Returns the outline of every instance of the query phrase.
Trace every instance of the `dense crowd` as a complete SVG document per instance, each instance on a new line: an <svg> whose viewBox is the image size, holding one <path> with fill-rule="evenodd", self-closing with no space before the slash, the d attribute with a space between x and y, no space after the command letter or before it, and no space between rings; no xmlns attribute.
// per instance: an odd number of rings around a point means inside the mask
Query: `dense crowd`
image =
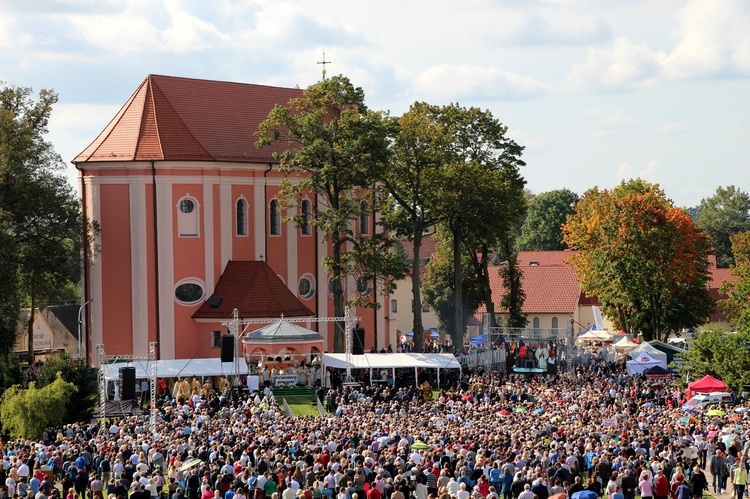
<svg viewBox="0 0 750 499"><path fill-rule="evenodd" d="M743 497L747 478L747 458L750 454L750 428L744 407L728 408L725 417L710 417L681 411L685 395L668 381L657 382L623 374L611 366L598 364L563 374L538 377L510 377L499 374L470 373L430 401L418 387L379 386L356 388L337 387L318 393L330 402L330 417L285 418L270 390L244 395L233 393L164 400L154 428L143 417L112 420L101 428L96 422L75 424L45 434L40 441L19 440L3 443L0 476L0 498L139 499L536 499L586 496L616 499L691 499L708 490L718 494L730 487Z"/></svg>

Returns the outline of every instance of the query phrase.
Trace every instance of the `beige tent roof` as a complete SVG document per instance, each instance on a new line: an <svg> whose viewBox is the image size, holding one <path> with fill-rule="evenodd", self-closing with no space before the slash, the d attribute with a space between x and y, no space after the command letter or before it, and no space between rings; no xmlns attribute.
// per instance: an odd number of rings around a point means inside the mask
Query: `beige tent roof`
<svg viewBox="0 0 750 499"><path fill-rule="evenodd" d="M610 341L612 338L612 334L606 331L600 330L590 330L578 336L575 341L579 342L606 341Z"/></svg>
<svg viewBox="0 0 750 499"><path fill-rule="evenodd" d="M625 336L612 345L616 350L620 351L624 351L626 352L638 347L638 344L633 342L629 337Z"/></svg>

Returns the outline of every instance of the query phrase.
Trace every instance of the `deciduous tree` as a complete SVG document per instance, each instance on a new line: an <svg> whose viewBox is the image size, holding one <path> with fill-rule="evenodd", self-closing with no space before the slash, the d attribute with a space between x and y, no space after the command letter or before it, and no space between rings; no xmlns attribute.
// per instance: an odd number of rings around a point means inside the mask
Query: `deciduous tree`
<svg viewBox="0 0 750 499"><path fill-rule="evenodd" d="M703 199L697 208L695 220L696 224L709 234L716 253L717 266L721 268L730 267L734 260L730 238L733 234L750 230L750 195L734 186L723 187L719 186L714 195Z"/></svg>
<svg viewBox="0 0 750 499"><path fill-rule="evenodd" d="M750 332L728 333L717 330L708 329L700 332L693 341L689 349L682 357L683 363L680 367L681 372L689 375L691 381L697 380L707 374L711 375L723 381L734 390L741 390L743 385L750 384L750 358L747 354L748 345L750 345Z"/></svg>
<svg viewBox="0 0 750 499"><path fill-rule="evenodd" d="M43 306L66 289L78 273L77 266L83 223L78 207L77 199L64 174L64 164L49 142L44 140L53 105L57 102L57 94L43 89L35 102L31 89L0 85L0 228L2 232L2 257L8 276L0 287L0 301L4 304L1 310L0 331L4 336L3 349L15 344L15 327L11 337L8 325L17 323L20 302L25 299L32 309ZM29 361L34 361L33 334L29 334ZM33 331L33 312L28 325L28 331Z"/></svg>
<svg viewBox="0 0 750 499"><path fill-rule="evenodd" d="M731 236L731 241L735 264L731 267L730 274L734 276L737 280L728 280L723 283L720 289L721 293L728 296L719 301L719 305L732 325L739 331L750 333L750 232L741 232Z"/></svg>
<svg viewBox="0 0 750 499"><path fill-rule="evenodd" d="M498 243L499 239L515 229L525 212L524 189L525 181L520 174L520 168L526 164L521 160L523 148L507 136L507 127L498 121L490 112L475 108L464 108L455 104L442 108L440 122L451 136L451 161L446 169L439 187L440 210L443 214L442 224L450 231L453 242L455 278L454 330L463 337L465 327L465 315L462 310L461 289L463 279L460 258L464 248L468 248L474 265L474 275L480 284L494 326L494 310L487 266L490 258L489 249Z"/></svg>
<svg viewBox="0 0 750 499"><path fill-rule="evenodd" d="M449 232L439 231L438 237L442 240L436 246L435 253L427 266L427 272L424 276L422 285L425 301L435 312L438 318L440 328L449 332L454 348L458 350L463 347L464 333L453 328L455 321L455 301L456 296L453 243ZM480 284L473 276L471 260L465 252L460 255L460 260L464 270L461 274L463 279L460 298L462 303L461 310L463 322L467 320L472 310L476 310L483 301L484 297Z"/></svg>
<svg viewBox="0 0 750 499"><path fill-rule="evenodd" d="M500 259L499 274L503 282L504 292L499 305L508 315L503 326L514 328L524 328L528 323L528 319L523 312L523 306L526 296L522 286L522 281L523 273L518 263L518 254L515 249L512 234L500 239L497 250Z"/></svg>
<svg viewBox="0 0 750 499"><path fill-rule="evenodd" d="M425 232L440 221L442 214L437 208L439 200L439 187L444 170L449 160L451 137L439 121L440 107L416 101L405 114L393 121L392 136L392 154L385 169L378 173L378 183L383 187L386 194L383 198L391 203L383 209L385 224L398 235L406 238L412 242L411 275L413 311L414 350L422 352L422 335L417 332L423 331L421 284L421 247Z"/></svg>
<svg viewBox="0 0 750 499"><path fill-rule="evenodd" d="M560 189L542 193L533 197L529 203L527 213L523 223L517 244L519 251L557 251L567 249L563 239L562 227L568 216L574 214L574 207L579 198L577 194L567 189Z"/></svg>
<svg viewBox="0 0 750 499"><path fill-rule="evenodd" d="M290 147L277 155L281 171L286 172L292 180L283 183L279 196L283 206L294 206L301 195L309 192L319 200L314 206L309 223L316 228L331 247L331 256L323 259L323 265L330 272L335 316L343 317L345 304L343 281L348 276L378 278L382 293L392 291L394 281L403 274L403 263L391 250L392 241L386 233L375 237L364 237L355 230L357 218L373 210L372 187L375 180L373 173L381 169L388 158L388 121L383 114L367 109L363 90L352 85L347 77L335 76L307 88L301 97L292 99L287 105L277 105L259 128L257 146L262 147L279 141ZM334 350L341 353L344 349L344 325L338 322L334 338Z"/></svg>
<svg viewBox="0 0 750 499"><path fill-rule="evenodd" d="M23 389L19 385L15 385L5 391L0 399L0 420L4 429L14 438L40 438L45 428L58 426L62 421L65 415L66 408L71 398L76 393L77 388L74 384L64 381L62 374L58 374L55 381L38 390L34 382L30 382L28 389Z"/></svg>
<svg viewBox="0 0 750 499"><path fill-rule="evenodd" d="M693 223L685 211L674 207L658 186L639 180L622 181L615 189L600 191L595 188L586 192L576 207L576 212L563 227L566 245L579 251L569 259L575 269L583 291L590 296L596 296L602 304L604 312L619 323L621 329L636 333L642 332L646 339L666 339L670 332L703 324L713 308L707 287L709 278L708 259L709 243L707 234Z"/></svg>

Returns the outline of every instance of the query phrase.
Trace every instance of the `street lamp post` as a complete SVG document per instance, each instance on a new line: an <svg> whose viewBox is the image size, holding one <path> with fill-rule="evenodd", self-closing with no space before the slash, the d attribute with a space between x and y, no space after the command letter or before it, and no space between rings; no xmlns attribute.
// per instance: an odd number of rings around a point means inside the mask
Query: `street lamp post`
<svg viewBox="0 0 750 499"><path fill-rule="evenodd" d="M93 301L93 299L89 299L84 303L79 306L78 315L78 353L79 363L82 356L82 335L83 315L83 311L86 305Z"/></svg>

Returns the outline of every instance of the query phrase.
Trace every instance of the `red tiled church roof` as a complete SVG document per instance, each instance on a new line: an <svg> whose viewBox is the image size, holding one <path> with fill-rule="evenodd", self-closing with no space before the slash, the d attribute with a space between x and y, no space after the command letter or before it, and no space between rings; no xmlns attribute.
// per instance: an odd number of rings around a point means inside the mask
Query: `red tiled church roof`
<svg viewBox="0 0 750 499"><path fill-rule="evenodd" d="M422 238L420 249L420 259L423 260L432 258L435 252L437 244L441 241L435 237L427 235ZM406 259L410 261L413 257L414 244L413 241L406 239L402 239L401 242Z"/></svg>
<svg viewBox="0 0 750 499"><path fill-rule="evenodd" d="M313 312L300 302L265 261L229 261L216 286L214 293L193 315L193 319L228 319L232 317L233 311L237 307L240 319L290 317L313 316Z"/></svg>
<svg viewBox="0 0 750 499"><path fill-rule="evenodd" d="M728 297L727 295L720 292L720 288L725 281L734 282L738 280L738 277L731 275L729 268L721 268L711 267L711 278L709 282L709 294L713 300L717 302ZM718 305L715 308L713 313L710 318L710 322L723 322L727 321L727 317Z"/></svg>
<svg viewBox="0 0 750 499"><path fill-rule="evenodd" d="M566 266L568 265L564 262L573 255L577 253L576 251L520 251L518 254L518 265L522 267L533 266L537 265L546 267L551 266Z"/></svg>
<svg viewBox="0 0 750 499"><path fill-rule="evenodd" d="M526 294L526 299L522 308L523 314L558 313L572 314L577 307L582 294L576 278L571 268L560 266L530 266L522 268L522 287ZM504 313L497 307L504 292L504 288L501 277L497 273L498 267L490 267L490 283L493 301L496 305L496 313ZM477 312L481 313L486 312L486 308L483 304Z"/></svg>
<svg viewBox="0 0 750 499"><path fill-rule="evenodd" d="M290 99L302 95L302 90L256 85L156 75L149 75L107 126L89 146L73 160L73 162L178 160L183 161L216 161L265 163L274 162L273 153L287 148L287 144L277 143L259 150L255 145L258 127L276 104L286 105Z"/></svg>

